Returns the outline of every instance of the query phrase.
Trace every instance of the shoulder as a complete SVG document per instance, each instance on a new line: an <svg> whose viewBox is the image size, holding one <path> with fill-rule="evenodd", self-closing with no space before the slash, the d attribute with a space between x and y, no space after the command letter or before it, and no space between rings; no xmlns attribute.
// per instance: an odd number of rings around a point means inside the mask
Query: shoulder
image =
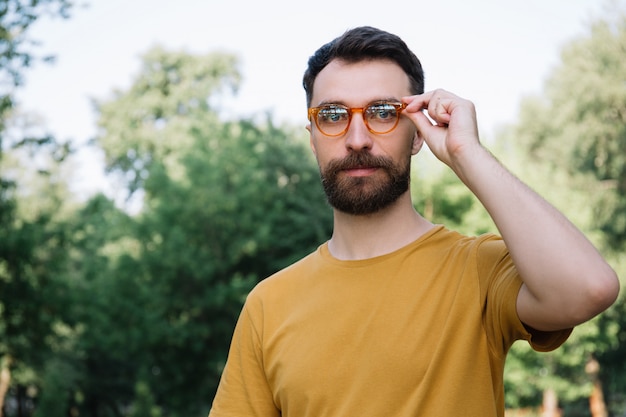
<svg viewBox="0 0 626 417"><path fill-rule="evenodd" d="M292 292L295 288L304 284L307 277L313 276L322 262L321 250L324 244L315 251L310 254L259 282L248 295L248 300L253 299L263 299L269 297L276 297L287 292Z"/></svg>
<svg viewBox="0 0 626 417"><path fill-rule="evenodd" d="M451 256L465 254L465 256L484 258L496 258L505 256L508 252L503 240L500 236L492 233L488 233L476 236L467 235L439 226L428 238L420 248L446 252Z"/></svg>

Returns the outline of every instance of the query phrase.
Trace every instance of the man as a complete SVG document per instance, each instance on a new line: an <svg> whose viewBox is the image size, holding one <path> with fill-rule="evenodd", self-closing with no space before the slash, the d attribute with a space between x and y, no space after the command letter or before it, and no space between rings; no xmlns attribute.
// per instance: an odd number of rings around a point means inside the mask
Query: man
<svg viewBox="0 0 626 417"><path fill-rule="evenodd" d="M351 30L318 50L310 59L304 79L309 115L310 144L319 166L323 185L334 214L334 230L330 240L309 256L260 283L248 297L235 331L229 355L210 417L278 416L303 417L504 416L503 370L506 353L515 340L526 339L536 351L554 350L568 338L572 328L602 312L617 299L618 277L587 239L561 214L507 171L479 142L473 104L441 89L423 94L423 76L420 62L399 37L368 26ZM484 205L503 236L466 237L428 221L414 210L409 191L410 156L417 154L425 142L440 161L449 166Z"/></svg>

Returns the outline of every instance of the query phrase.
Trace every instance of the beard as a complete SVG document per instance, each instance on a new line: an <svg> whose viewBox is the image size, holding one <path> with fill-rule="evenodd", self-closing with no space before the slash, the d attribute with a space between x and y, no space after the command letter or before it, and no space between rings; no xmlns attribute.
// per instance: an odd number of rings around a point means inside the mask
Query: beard
<svg viewBox="0 0 626 417"><path fill-rule="evenodd" d="M353 153L341 160L332 160L324 169L320 169L320 173L323 187L330 205L336 209L345 213L355 215L366 215L375 213L389 206L409 189L410 179L410 156L405 163L396 165L390 158L372 155L367 152ZM345 175L340 175L343 170L358 168L379 168L379 171L370 176L362 177L352 177ZM380 170L384 176L382 179Z"/></svg>

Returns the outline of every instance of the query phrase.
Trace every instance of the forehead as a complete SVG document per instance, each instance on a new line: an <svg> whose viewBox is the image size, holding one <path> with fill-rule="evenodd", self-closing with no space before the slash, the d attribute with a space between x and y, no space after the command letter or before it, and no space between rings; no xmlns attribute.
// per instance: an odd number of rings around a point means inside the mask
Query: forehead
<svg viewBox="0 0 626 417"><path fill-rule="evenodd" d="M389 60L369 60L350 63L337 59L330 62L318 75L314 83L311 105L315 106L325 103L340 103L351 106L362 106L373 101L394 99L399 101L401 97L410 95L410 83L409 78L399 65Z"/></svg>

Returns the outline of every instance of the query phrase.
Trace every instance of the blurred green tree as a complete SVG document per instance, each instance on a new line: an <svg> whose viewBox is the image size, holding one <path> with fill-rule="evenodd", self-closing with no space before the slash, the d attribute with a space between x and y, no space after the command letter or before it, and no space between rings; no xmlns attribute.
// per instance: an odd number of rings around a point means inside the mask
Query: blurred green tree
<svg viewBox="0 0 626 417"><path fill-rule="evenodd" d="M67 18L74 2L70 0L5 0L0 3L0 92L0 132L4 131L4 122L7 112L13 108L13 94L15 89L23 84L25 70L38 60L47 61L53 60L53 56L48 55L38 56L33 48L38 43L29 36L29 29L31 25L43 16L60 17ZM0 136L0 146L2 144Z"/></svg>
<svg viewBox="0 0 626 417"><path fill-rule="evenodd" d="M623 255L626 244L626 62L623 58L626 47L626 11L615 2L605 16L594 21L589 25L589 33L569 43L562 51L561 61L546 82L543 96L527 97L522 104L518 123L501 138L520 152L518 167L526 179L579 226L602 251L622 278L626 273ZM507 400L510 404L534 401L542 390L550 388L557 392L565 405L589 408L588 396L599 402L601 388L612 415L622 415L626 409L626 317L622 314L626 300L623 294L609 311L578 328L563 348L549 355L537 357L533 354L513 350L507 366L509 389ZM585 372L594 366L599 366L598 372Z"/></svg>
<svg viewBox="0 0 626 417"><path fill-rule="evenodd" d="M0 236L0 342L0 372L5 376L0 383L0 413L4 408L4 398L12 384L20 411L24 408L26 397L26 384L32 383L33 367L45 367L49 343L59 337L58 324L59 306L63 305L63 283L59 281L56 272L62 263L65 238L63 231L53 219L56 202L51 191L41 198L49 205L37 210L18 202L18 194L23 194L25 187L16 183L16 176L9 173L15 171L15 165L7 169L7 153L10 148L24 148L40 147L39 155L49 152L57 153L62 147L56 145L53 138L45 135L29 136L14 126L9 126L8 121L14 119L14 93L23 84L25 71L37 61L51 61L53 57L37 55L35 48L36 42L31 38L29 29L33 23L43 16L67 18L73 2L67 0L8 0L0 2ZM50 179L49 173L41 172L36 174L36 181ZM13 140L6 140L10 130Z"/></svg>
<svg viewBox="0 0 626 417"><path fill-rule="evenodd" d="M18 187L14 182L10 189L12 195L2 201L3 217L0 222L0 332L0 354L3 366L12 373L12 391L16 401L22 405L32 398L28 388L39 384L39 377L54 367L55 356L71 336L71 332L66 323L70 315L69 290L64 274L69 251L69 239L63 216L67 213L66 200L68 193L59 170L59 162L53 158L44 158L55 154L56 143L32 142L26 141L3 158L0 168L1 175L6 181L21 180Z"/></svg>

